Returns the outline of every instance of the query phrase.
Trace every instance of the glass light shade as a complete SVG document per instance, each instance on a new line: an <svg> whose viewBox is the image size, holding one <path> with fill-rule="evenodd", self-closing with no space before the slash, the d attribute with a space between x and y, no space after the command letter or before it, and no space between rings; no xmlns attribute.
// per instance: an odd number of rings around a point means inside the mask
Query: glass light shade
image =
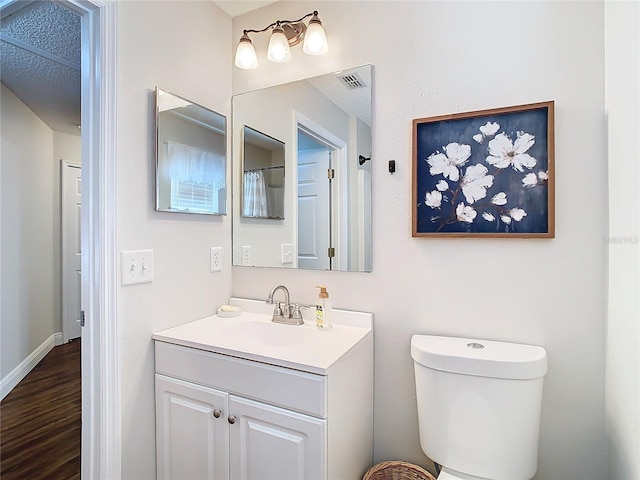
<svg viewBox="0 0 640 480"><path fill-rule="evenodd" d="M274 62L288 62L291 58L291 54L288 40L281 26L275 26L273 29L268 48L267 58Z"/></svg>
<svg viewBox="0 0 640 480"><path fill-rule="evenodd" d="M304 53L311 55L321 55L327 53L328 49L328 46L325 32L320 21L317 16L314 16L310 22L305 35L303 46Z"/></svg>
<svg viewBox="0 0 640 480"><path fill-rule="evenodd" d="M238 68L245 69L255 69L258 65L257 56L255 50L249 37L245 34L241 38L236 51L235 60L235 64Z"/></svg>

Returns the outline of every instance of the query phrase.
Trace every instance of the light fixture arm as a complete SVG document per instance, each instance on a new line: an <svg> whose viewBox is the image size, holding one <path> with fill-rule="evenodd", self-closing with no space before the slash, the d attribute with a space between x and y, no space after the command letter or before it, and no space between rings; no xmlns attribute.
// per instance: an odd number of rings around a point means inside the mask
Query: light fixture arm
<svg viewBox="0 0 640 480"><path fill-rule="evenodd" d="M285 24L294 24L299 23L311 16L318 15L318 11L314 11L307 14L300 18L301 19L290 21L292 20L278 20L270 24L264 28L259 30L253 29L247 29L243 30L243 34L254 33L262 33L276 26L281 26Z"/></svg>

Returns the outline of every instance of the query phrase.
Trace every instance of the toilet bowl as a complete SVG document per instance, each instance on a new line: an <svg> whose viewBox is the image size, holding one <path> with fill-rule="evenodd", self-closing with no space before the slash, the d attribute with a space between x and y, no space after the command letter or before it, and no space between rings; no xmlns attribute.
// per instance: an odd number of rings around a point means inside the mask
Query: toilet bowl
<svg viewBox="0 0 640 480"><path fill-rule="evenodd" d="M427 456L443 467L437 480L530 480L536 473L543 378L547 371L547 356L544 348L537 346L463 338L422 335L413 335L411 342L411 354L414 361L420 440L421 447Z"/></svg>
<svg viewBox="0 0 640 480"><path fill-rule="evenodd" d="M443 467L440 473L437 477L437 480L486 480L484 478L453 471L445 467Z"/></svg>

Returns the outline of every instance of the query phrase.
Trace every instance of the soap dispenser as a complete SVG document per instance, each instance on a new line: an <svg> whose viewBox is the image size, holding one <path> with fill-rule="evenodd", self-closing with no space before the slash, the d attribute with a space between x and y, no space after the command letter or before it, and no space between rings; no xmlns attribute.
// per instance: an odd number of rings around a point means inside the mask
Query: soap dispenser
<svg viewBox="0 0 640 480"><path fill-rule="evenodd" d="M325 286L317 286L320 290L316 305L316 326L321 329L327 330L332 328L332 308L330 298Z"/></svg>

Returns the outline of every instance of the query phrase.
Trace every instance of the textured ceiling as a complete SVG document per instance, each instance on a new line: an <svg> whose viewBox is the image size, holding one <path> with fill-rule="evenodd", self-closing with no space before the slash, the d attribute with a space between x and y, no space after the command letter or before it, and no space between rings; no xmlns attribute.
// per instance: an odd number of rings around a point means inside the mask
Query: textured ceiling
<svg viewBox="0 0 640 480"><path fill-rule="evenodd" d="M11 2L0 2L0 43L0 81L10 90L54 131L80 136L81 109L81 30L80 17L54 1L41 1L19 0ZM349 107L348 102L356 97L353 92L347 93L331 75L313 82L317 88L332 98L348 112L359 116L370 124L370 120L354 107L362 103L359 98ZM234 1L215 1L231 18L274 2L270 1ZM370 86L371 78L362 79ZM362 94L370 95L370 91Z"/></svg>
<svg viewBox="0 0 640 480"><path fill-rule="evenodd" d="M0 5L0 81L8 88L46 124L53 130L74 135L80 135L81 77L81 34L80 17L54 1L46 0L1 0ZM243 14L274 2L234 0L214 2L231 17Z"/></svg>
<svg viewBox="0 0 640 480"><path fill-rule="evenodd" d="M56 3L50 1L14 2L9 13L5 10L1 12L0 29L0 80L9 89L53 130L74 135L80 135L80 116L81 60L80 17Z"/></svg>

